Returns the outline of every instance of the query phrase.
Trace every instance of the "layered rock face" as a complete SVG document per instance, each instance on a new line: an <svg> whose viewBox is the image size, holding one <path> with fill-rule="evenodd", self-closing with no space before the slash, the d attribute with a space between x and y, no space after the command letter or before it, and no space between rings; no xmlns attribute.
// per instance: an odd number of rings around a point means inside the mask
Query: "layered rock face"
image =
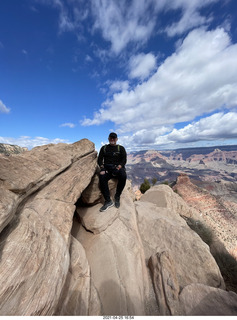
<svg viewBox="0 0 237 320"><path fill-rule="evenodd" d="M71 145L62 144L39 147L17 156L1 157L0 163L1 223L0 246L1 253L0 268L0 315L175 315L237 315L237 294L225 291L224 281L207 245L187 225L181 215L189 217L196 214L184 201L167 186L160 186L152 188L135 203L129 180L121 197L121 205L119 209L113 207L105 212L98 212L103 200L98 187L97 158L93 143L85 139ZM116 189L116 181L110 181L111 191Z"/></svg>
<svg viewBox="0 0 237 320"><path fill-rule="evenodd" d="M201 217L212 230L214 230L216 235L230 253L236 257L237 257L237 241L236 237L237 223L237 204L234 202L225 200L221 197L214 196L207 191L194 185L186 174L181 174L178 178L176 183L175 188L185 201L186 203L199 212Z"/></svg>
<svg viewBox="0 0 237 320"><path fill-rule="evenodd" d="M236 166L237 158L237 146L224 146L220 149L208 148L196 148L180 149L169 151L155 151L155 150L132 152L128 154L127 170L129 177L132 181L134 190L138 190L145 177L151 182L153 178L157 178L158 181L167 181L171 182L175 181L181 172L187 173L194 182L198 184L202 182L205 184L215 192L221 188L225 189L225 193L221 194L226 198L233 198L236 203L236 184L237 170Z"/></svg>
<svg viewBox="0 0 237 320"><path fill-rule="evenodd" d="M97 154L94 150L94 144L86 139L72 145L61 144L39 147L16 156L2 157L0 161L0 224L1 228L0 241L1 258L0 267L0 315L51 315L55 313L63 287L69 271L70 260L71 234L72 222L75 209L75 203L83 190L89 183L95 171Z"/></svg>

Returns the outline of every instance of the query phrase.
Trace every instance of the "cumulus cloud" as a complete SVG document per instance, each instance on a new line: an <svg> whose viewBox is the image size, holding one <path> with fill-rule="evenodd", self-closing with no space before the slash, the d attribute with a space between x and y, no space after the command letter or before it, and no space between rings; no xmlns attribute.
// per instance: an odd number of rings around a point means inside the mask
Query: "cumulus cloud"
<svg viewBox="0 0 237 320"><path fill-rule="evenodd" d="M7 108L5 104L0 100L0 113L9 113L10 112L10 108Z"/></svg>
<svg viewBox="0 0 237 320"><path fill-rule="evenodd" d="M130 58L129 63L129 70L130 68L129 77L132 78L138 78L143 80L148 77L151 73L156 67L156 60L155 56L151 53L146 54L142 53L141 54L135 55Z"/></svg>
<svg viewBox="0 0 237 320"><path fill-rule="evenodd" d="M88 125L101 124L107 121L112 120L117 126L121 133L132 132L137 132L144 129L155 129L159 127L173 125L179 122L192 121L195 117L220 110L223 108L231 109L237 106L237 75L235 71L237 68L237 44L232 44L228 33L223 29L219 28L212 31L206 31L203 29L197 29L189 33L175 53L170 56L160 65L155 74L145 81L132 89L126 89L119 93L115 93L112 98L105 101L102 106L94 115L93 119L85 118L81 125ZM119 109L121 112L114 112Z"/></svg>
<svg viewBox="0 0 237 320"><path fill-rule="evenodd" d="M159 137L155 140L155 144L159 145L160 144L180 143L184 143L200 141L206 141L221 140L237 138L237 125L236 127L237 119L237 112L229 112L225 114L223 112L219 112L195 122L189 124L183 128L179 129L180 130L175 129L170 133L166 135Z"/></svg>
<svg viewBox="0 0 237 320"><path fill-rule="evenodd" d="M9 137L0 137L0 143L2 143L16 145L23 147L28 147L26 148L31 149L37 146L45 145L47 144L68 143L72 143L67 140L58 138L53 139L49 139L44 137L35 137L33 138L29 136L20 136L19 138Z"/></svg>
<svg viewBox="0 0 237 320"><path fill-rule="evenodd" d="M138 131L131 135L123 135L119 138L119 142L125 146L128 150L130 149L134 150L144 148L144 149L159 148L177 148L184 145L194 146L199 142L213 142L214 144L223 143L223 141L234 141L237 137L237 112L229 112L225 114L224 112L219 112L200 120L187 125L183 128L179 129L173 129L170 127L163 127L155 130L143 129Z"/></svg>

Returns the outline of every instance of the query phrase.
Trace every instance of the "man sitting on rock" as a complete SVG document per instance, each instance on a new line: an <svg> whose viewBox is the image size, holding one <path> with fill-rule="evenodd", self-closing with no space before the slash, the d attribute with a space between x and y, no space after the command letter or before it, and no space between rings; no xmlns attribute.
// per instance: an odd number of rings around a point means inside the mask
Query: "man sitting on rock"
<svg viewBox="0 0 237 320"><path fill-rule="evenodd" d="M100 184L100 188L105 200L104 205L100 209L101 212L105 211L114 205L118 209L120 205L120 196L125 186L127 177L126 173L125 166L127 160L127 156L125 148L117 143L118 138L115 132L110 133L108 139L110 144L101 147L98 158L98 164L101 170L99 177ZM109 188L108 186L108 182L112 178L118 179L117 189L115 195L115 203L111 201Z"/></svg>

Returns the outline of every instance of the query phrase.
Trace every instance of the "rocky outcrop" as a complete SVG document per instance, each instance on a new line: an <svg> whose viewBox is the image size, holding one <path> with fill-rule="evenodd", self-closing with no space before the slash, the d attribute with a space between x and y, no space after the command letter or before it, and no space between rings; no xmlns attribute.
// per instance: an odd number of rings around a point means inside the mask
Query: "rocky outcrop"
<svg viewBox="0 0 237 320"><path fill-rule="evenodd" d="M55 313L63 287L68 275L70 263L72 271L74 261L70 259L71 238L72 221L75 210L75 203L83 190L89 183L95 171L96 165L96 153L94 149L94 144L87 140L83 140L71 145L62 144L39 147L25 153L15 156L1 158L0 164L1 194L1 205L0 210L1 222L0 249L1 253L0 272L0 315L51 315Z"/></svg>
<svg viewBox="0 0 237 320"><path fill-rule="evenodd" d="M150 285L143 249L143 246L136 221L136 213L133 200L127 187L121 198L121 206L119 210L114 207L103 213L99 212L100 204L95 205L94 207L85 209L81 208L76 209L86 228L82 228L80 223L74 224L73 235L83 246L85 249L89 264L91 268L91 279L98 295L99 303L101 307L102 314L111 315L137 315L156 314L157 307L155 301L155 297Z"/></svg>
<svg viewBox="0 0 237 320"><path fill-rule="evenodd" d="M180 304L183 309L183 313L187 315L198 316L232 316L237 314L236 301L236 294L232 292L227 292L223 290L216 288L206 286L202 284L191 284L184 288L180 295Z"/></svg>
<svg viewBox="0 0 237 320"><path fill-rule="evenodd" d="M121 197L121 205L119 209L113 207L105 212L98 211L103 200L98 186L97 155L92 142L85 139L70 145L62 144L38 147L19 155L0 158L1 222L0 247L1 252L0 271L0 315L19 315L23 316L40 315L183 315L210 314L212 309L221 314L236 315L237 297L235 293L225 291L224 281L207 245L188 226L182 216L190 217L195 214L178 195L165 185L151 188L139 201L135 201L129 180ZM111 180L110 184L111 192L115 193L116 181Z"/></svg>
<svg viewBox="0 0 237 320"><path fill-rule="evenodd" d="M236 255L237 249L236 235L237 225L237 205L235 202L225 201L220 197L212 195L207 190L198 187L191 182L187 174L181 174L178 178L176 184L174 188L185 201L189 206L189 207L198 211L201 217L206 223L215 233L221 242L222 241L229 252Z"/></svg>
<svg viewBox="0 0 237 320"><path fill-rule="evenodd" d="M17 154L27 151L28 149L24 147L20 147L16 145L13 145L0 143L0 155L2 154L8 156L12 154Z"/></svg>

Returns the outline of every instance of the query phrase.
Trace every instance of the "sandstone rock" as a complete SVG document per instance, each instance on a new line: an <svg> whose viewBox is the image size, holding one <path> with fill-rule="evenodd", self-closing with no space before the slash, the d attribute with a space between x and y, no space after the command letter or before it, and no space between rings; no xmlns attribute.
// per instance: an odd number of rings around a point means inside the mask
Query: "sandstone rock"
<svg viewBox="0 0 237 320"><path fill-rule="evenodd" d="M81 198L83 203L89 205L94 205L98 203L104 203L104 199L99 187L99 173L98 169L96 173L93 177L90 183L86 189L82 192L82 194ZM117 179L110 179L108 183L111 196L111 198L113 198L115 194L117 185Z"/></svg>
<svg viewBox="0 0 237 320"><path fill-rule="evenodd" d="M91 207L77 208L77 212L79 215L81 219L83 226L88 230L89 230L95 234L99 233L107 229L108 226L111 225L118 216L118 210L114 207L109 210L105 212L100 212L99 210L101 206L101 203Z"/></svg>
<svg viewBox="0 0 237 320"><path fill-rule="evenodd" d="M29 191L32 192L43 186L58 174L62 172L74 162L94 151L94 144L86 139L84 139L71 145L66 144L48 145L34 148L30 151L25 152L21 154L8 157L2 157L0 163L0 175L3 185L9 190L17 194L23 194Z"/></svg>
<svg viewBox="0 0 237 320"><path fill-rule="evenodd" d="M69 271L67 277L59 302L58 306L57 315L88 315L89 310L90 306L90 293L91 289L90 280L90 269L87 258L86 259L85 251L81 244L75 238L71 237L70 254L70 262ZM95 304L96 299L93 299ZM99 315L99 313L95 314L93 315Z"/></svg>
<svg viewBox="0 0 237 320"><path fill-rule="evenodd" d="M5 223L11 221L1 233L0 292L0 315L52 315L56 312L66 279L70 286L70 273L68 273L70 259L69 248L71 239L70 235L75 208L75 204L84 189L89 183L94 174L96 167L96 154L93 144L86 140L70 145L45 146L37 148L18 156L12 156L6 159L2 158L0 162L2 185L2 194L15 194L15 198L2 199L2 212L5 217ZM78 298L88 303L90 286L87 281L83 282L79 273L76 283L75 289ZM71 270L74 277L73 270L80 270L83 260L78 263L75 258L73 252L81 245L72 241L71 246ZM75 310L82 313L86 310L81 304L78 308L78 300L73 305ZM7 177L6 162L10 168L16 170ZM78 292L78 286L86 290ZM70 293L66 302L71 302ZM17 168L17 166L18 160L22 161ZM66 305L62 312L67 310ZM19 181L22 173L22 181Z"/></svg>
<svg viewBox="0 0 237 320"><path fill-rule="evenodd" d="M148 271L145 265L145 259L141 240L137 229L135 211L133 201L130 196L129 191L125 190L121 197L121 206L118 210L112 208L102 214L105 216L113 213L113 211L118 211L119 214L114 221L103 230L99 226L96 233L95 228L97 219L97 225L101 225L99 221L105 219L101 214L93 208L88 209L87 214L92 217L94 215L93 229L87 224L88 231L92 229L93 233L87 231L78 224L78 230L74 229L73 234L82 244L85 249L91 270L91 276L100 300L103 315L133 315L158 314L154 293L152 290L149 280Z"/></svg>
<svg viewBox="0 0 237 320"><path fill-rule="evenodd" d="M18 196L12 192L6 189L2 186L0 184L0 232L6 227L11 220L15 213L20 201ZM1 180L0 178L0 182L1 184Z"/></svg>
<svg viewBox="0 0 237 320"><path fill-rule="evenodd" d="M81 207L77 208L77 212L80 217L82 223L85 228L89 230L95 234L99 233L107 229L108 226L112 224L119 214L119 212L114 206L109 210L105 212L98 211L104 202L102 195L98 187L99 180L96 174L92 179L91 184L84 190L87 191L82 193L83 203L87 203L91 205L90 200L95 204L98 200L102 201L100 203L93 206L85 207ZM134 201L134 197L130 181L127 180L126 184L127 196L124 200L123 193L121 198L123 203L129 196ZM116 191L117 181L116 179L111 179L109 182L109 187L112 200ZM85 195L90 194L87 190L91 190L92 195L90 198ZM126 210L123 211L126 212Z"/></svg>
<svg viewBox="0 0 237 320"><path fill-rule="evenodd" d="M37 147L27 152L9 157L1 157L0 166L0 197L1 201L0 206L0 213L1 219L0 232L9 222L14 216L20 203L29 196L41 188L45 186L58 175L67 169L75 162L84 157L93 153L94 158L94 162L96 155L94 151L94 144L88 140L84 139L71 145L64 144L41 146L43 147ZM82 167L78 166L78 170L82 171ZM67 184L72 183L68 179ZM83 164L85 167L86 163L84 160ZM9 197L10 199L11 204L9 204ZM95 169L95 161L93 165ZM75 179L72 176L71 179ZM6 198L6 192L8 195ZM80 171L79 175L82 174Z"/></svg>
<svg viewBox="0 0 237 320"><path fill-rule="evenodd" d="M89 205L94 205L98 203L103 201L102 198L103 197L100 190L99 185L99 173L97 168L97 171L95 175L92 178L90 183L87 187L82 193L81 198L83 203Z"/></svg>
<svg viewBox="0 0 237 320"><path fill-rule="evenodd" d="M41 315L171 315L205 314L207 300L212 307L222 295L227 314L235 314L235 295L215 288L225 288L219 269L211 255L208 246L202 242L198 235L188 227L185 221L180 215L192 216L192 212L168 186L153 187L140 201L134 201L129 180L121 197L120 209L112 208L105 212L99 212L102 199L98 186L97 159L93 144L85 139L71 145L60 144L40 147L16 156L0 157L0 221L2 225L0 236L0 315L18 315L22 316ZM111 181L111 197L115 193L116 181ZM79 207L79 198L83 201L83 206ZM211 298L213 293L218 293L218 297ZM196 294L198 304L194 304Z"/></svg>
<svg viewBox="0 0 237 320"><path fill-rule="evenodd" d="M175 265L175 261L173 261L171 256L168 251L164 251L160 253L152 256L151 256L148 262L148 265L151 271L155 293L156 293L157 301L161 316L162 315L177 315L179 312L179 305L178 301L179 297L179 284L176 276Z"/></svg>
<svg viewBox="0 0 237 320"><path fill-rule="evenodd" d="M229 292L219 289L211 287L206 286L202 284L190 284L183 289L180 295L180 299L181 305L183 309L182 315L197 316L237 316L237 295L233 292Z"/></svg>
<svg viewBox="0 0 237 320"><path fill-rule="evenodd" d="M140 201L144 202L145 201L156 204L159 207L168 208L181 216L197 218L197 220L200 216L196 210L195 209L191 209L186 203L178 194L174 193L172 189L169 186L165 185L157 185L159 186L154 186L147 191L146 192L146 193L141 196Z"/></svg>
<svg viewBox="0 0 237 320"><path fill-rule="evenodd" d="M68 248L60 234L52 224L33 211L25 210L24 214L20 214L18 218L1 233L1 244L0 249L1 253L0 272L0 315L4 316L15 315L19 315L23 316L30 315L53 315L68 271L69 263L69 259Z"/></svg>
<svg viewBox="0 0 237 320"><path fill-rule="evenodd" d="M224 282L214 259L210 253L209 248L194 231L190 230L186 223L177 213L165 208L159 208L154 204L146 202L136 202L136 206L138 221L138 225L143 243L147 260L154 254L168 251L173 261L175 261L175 266L180 290L189 284L198 282L215 287L225 288ZM211 274L205 270L212 270Z"/></svg>

